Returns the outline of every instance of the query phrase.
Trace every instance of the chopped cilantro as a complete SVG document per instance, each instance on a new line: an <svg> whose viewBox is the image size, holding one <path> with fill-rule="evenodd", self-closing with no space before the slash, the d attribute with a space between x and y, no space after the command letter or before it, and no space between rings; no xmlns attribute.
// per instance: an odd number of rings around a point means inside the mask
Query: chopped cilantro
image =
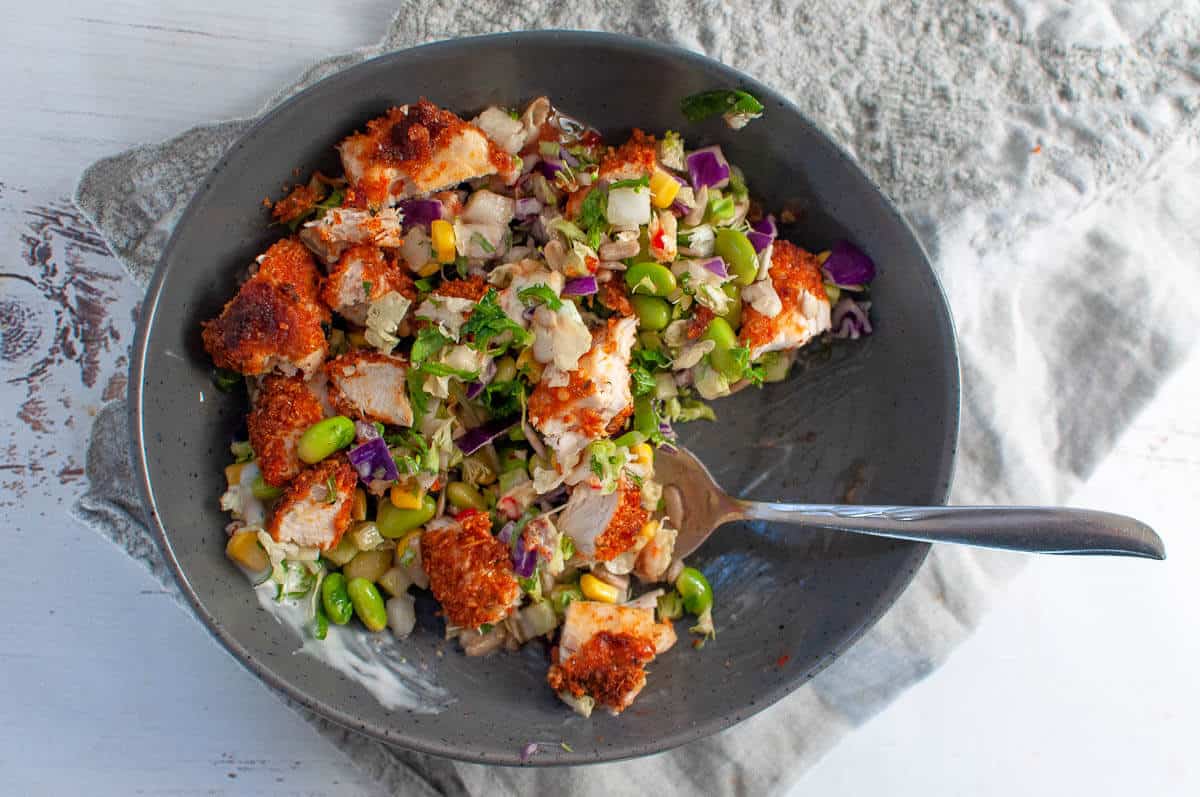
<svg viewBox="0 0 1200 797"><path fill-rule="evenodd" d="M481 402L487 409L490 415L495 418L502 418L512 416L520 412L525 393L524 383L517 379L500 382L493 382L485 387L480 397Z"/></svg>
<svg viewBox="0 0 1200 797"><path fill-rule="evenodd" d="M494 288L489 288L462 328L461 335L470 341L468 345L479 351L485 351L492 356L496 356L512 346L523 347L532 342L533 335L516 322L509 318L497 302L497 294ZM511 332L510 339L490 347L489 342L504 335Z"/></svg>
<svg viewBox="0 0 1200 797"><path fill-rule="evenodd" d="M212 383L218 390L224 393L232 392L237 386L243 382L243 377L238 372L223 368L214 368L212 374Z"/></svg>
<svg viewBox="0 0 1200 797"><path fill-rule="evenodd" d="M563 534L560 539L560 547L564 561L569 559L575 554L575 545L573 540L570 536Z"/></svg>
<svg viewBox="0 0 1200 797"><path fill-rule="evenodd" d="M373 288L373 282L368 280L362 280L362 287L365 294L369 297Z"/></svg>
<svg viewBox="0 0 1200 797"><path fill-rule="evenodd" d="M480 374L476 371L455 368L444 363L430 362L426 362L418 368L419 372L439 377L446 376L452 376L465 381L476 381Z"/></svg>
<svg viewBox="0 0 1200 797"><path fill-rule="evenodd" d="M653 375L643 367L631 366L632 388L632 392L635 397L650 394L654 392L656 387L656 381Z"/></svg>
<svg viewBox="0 0 1200 797"><path fill-rule="evenodd" d="M421 278L423 279L416 280L414 284L419 293L424 294L430 293L433 289L433 284L431 280L427 278Z"/></svg>
<svg viewBox="0 0 1200 797"><path fill-rule="evenodd" d="M621 188L634 188L649 187L649 181L650 179L648 175L644 175L638 178L620 180L613 183L609 186L610 190Z"/></svg>
<svg viewBox="0 0 1200 797"><path fill-rule="evenodd" d="M419 331L410 351L410 360L413 365L418 367L447 344L451 340L436 327L429 326L423 328Z"/></svg>
<svg viewBox="0 0 1200 797"><path fill-rule="evenodd" d="M552 310L557 310L562 307L562 301L549 286L541 283L522 289L518 293L518 298L526 305L544 304Z"/></svg>
<svg viewBox="0 0 1200 797"><path fill-rule="evenodd" d="M467 275L468 260L466 256L460 255L455 259L453 264L457 274L460 279L465 279Z"/></svg>
<svg viewBox="0 0 1200 797"><path fill-rule="evenodd" d="M494 625L490 623L485 623L479 626L478 631L481 634L486 634L493 630Z"/></svg>
<svg viewBox="0 0 1200 797"><path fill-rule="evenodd" d="M536 567L533 573L529 578L517 577L518 583L523 592L535 600L540 600L541 596L541 581L539 577L538 570Z"/></svg>
<svg viewBox="0 0 1200 797"><path fill-rule="evenodd" d="M606 216L607 204L607 192L600 189L593 189L587 195L581 204L577 222L579 227L586 231L585 236L589 245L594 249L598 248L600 241L608 224Z"/></svg>
<svg viewBox="0 0 1200 797"><path fill-rule="evenodd" d="M762 364L751 363L749 357L750 353L748 347L735 347L729 351L734 363L739 368L743 378L756 385L762 385L764 377L764 370Z"/></svg>

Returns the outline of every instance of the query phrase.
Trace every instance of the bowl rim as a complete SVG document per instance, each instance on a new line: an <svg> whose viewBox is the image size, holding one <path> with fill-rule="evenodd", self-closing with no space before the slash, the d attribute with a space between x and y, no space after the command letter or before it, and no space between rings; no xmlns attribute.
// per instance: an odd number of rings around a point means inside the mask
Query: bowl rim
<svg viewBox="0 0 1200 797"><path fill-rule="evenodd" d="M143 409L146 356L173 251L179 236L197 210L198 189L173 228L145 294L135 336L130 367L128 418L135 470L133 475L154 537L183 595L208 632L248 670L270 687L321 716L389 745L471 763L520 766L569 766L625 760L670 750L729 728L771 706L805 684L849 649L890 609L915 576L932 546L926 543L898 541L912 550L908 561L864 615L863 620L809 670L768 690L751 706L664 734L655 744L591 756L575 751L521 762L515 749L511 756L474 752L438 740L381 728L287 683L226 630L222 622L206 609L176 556L159 514L146 454ZM467 44L510 42L534 45L573 39L583 44L632 49L724 72L731 83L780 105L814 132L836 158L848 163L882 199L885 211L910 237L931 277L946 328L947 404L949 412L934 492L936 501L944 503L949 493L956 459L961 415L961 370L956 329L945 290L918 235L885 192L839 143L806 115L789 98L755 78L710 57L683 48L626 35L606 32L549 29L498 33L441 40L380 54L327 76L276 105L243 131L210 170L206 179L222 171L239 148L237 143L252 137L292 105L303 101L313 89L347 79L353 74L417 52L459 48Z"/></svg>

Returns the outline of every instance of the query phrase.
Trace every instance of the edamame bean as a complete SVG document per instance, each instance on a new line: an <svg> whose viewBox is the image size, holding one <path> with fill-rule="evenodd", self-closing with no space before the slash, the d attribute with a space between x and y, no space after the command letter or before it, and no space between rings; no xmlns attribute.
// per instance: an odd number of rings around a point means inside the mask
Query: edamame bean
<svg viewBox="0 0 1200 797"><path fill-rule="evenodd" d="M436 501L427 493L422 499L420 507L413 509L399 509L389 501L380 501L377 513L376 524L381 534L387 538L396 538L422 525L431 519L436 512Z"/></svg>
<svg viewBox="0 0 1200 797"><path fill-rule="evenodd" d="M387 625L387 614L383 599L375 585L371 582L363 578L355 578L350 580L347 586L347 591L352 603L354 612L368 629L373 632L382 631Z"/></svg>
<svg viewBox="0 0 1200 797"><path fill-rule="evenodd" d="M650 330L646 330L639 333L639 338L642 348L647 350L656 351L662 349L662 342L661 337L657 331Z"/></svg>
<svg viewBox="0 0 1200 797"><path fill-rule="evenodd" d="M476 488L464 482L455 481L449 483L446 488L447 499L451 505L460 510L470 508L482 511L487 511L487 502Z"/></svg>
<svg viewBox="0 0 1200 797"><path fill-rule="evenodd" d="M737 285L744 287L753 283L758 272L758 260L753 246L745 234L733 228L721 228L716 231L716 238L714 246L714 254L724 259Z"/></svg>
<svg viewBox="0 0 1200 797"><path fill-rule="evenodd" d="M493 378L494 382L505 382L510 381L516 377L516 364L514 358L505 356L496 362L496 372Z"/></svg>
<svg viewBox="0 0 1200 797"><path fill-rule="evenodd" d="M338 625L344 625L349 621L353 613L353 606L347 591L347 580L343 573L335 573L328 574L322 583L321 594L323 608L328 619Z"/></svg>
<svg viewBox="0 0 1200 797"><path fill-rule="evenodd" d="M728 380L734 381L742 377L742 367L734 356L732 350L737 346L737 339L730 325L724 318L715 317L710 322L701 339L715 342L715 347L709 355L712 366Z"/></svg>
<svg viewBox="0 0 1200 797"><path fill-rule="evenodd" d="M639 327L644 330L653 331L659 331L665 329L671 321L671 305L664 299L652 296L634 295L629 298L639 322Z"/></svg>
<svg viewBox="0 0 1200 797"><path fill-rule="evenodd" d="M675 276L667 267L655 262L641 262L634 265L627 270L624 277L627 285L633 294L648 295L659 297L666 297L676 290L677 284Z"/></svg>
<svg viewBox="0 0 1200 797"><path fill-rule="evenodd" d="M318 462L349 445L355 438L355 429L353 421L344 416L335 416L318 422L309 427L302 435L297 445L297 454L305 463L313 464Z"/></svg>
<svg viewBox="0 0 1200 797"><path fill-rule="evenodd" d="M260 500L272 500L279 497L283 492L284 489L267 484L260 474L253 480L251 488L253 496Z"/></svg>
<svg viewBox="0 0 1200 797"><path fill-rule="evenodd" d="M328 619L324 611L322 606L318 605L315 612L312 632L314 637L318 640L326 640L328 632Z"/></svg>
<svg viewBox="0 0 1200 797"><path fill-rule="evenodd" d="M713 595L711 587L704 575L697 568L685 567L677 578L675 584L676 588L683 599L683 603L688 612L697 616L711 608L713 601Z"/></svg>
<svg viewBox="0 0 1200 797"><path fill-rule="evenodd" d="M741 287L735 282L731 281L722 285L722 290L730 299L729 307L721 317L725 319L733 329L737 329L740 325L742 309L741 294Z"/></svg>

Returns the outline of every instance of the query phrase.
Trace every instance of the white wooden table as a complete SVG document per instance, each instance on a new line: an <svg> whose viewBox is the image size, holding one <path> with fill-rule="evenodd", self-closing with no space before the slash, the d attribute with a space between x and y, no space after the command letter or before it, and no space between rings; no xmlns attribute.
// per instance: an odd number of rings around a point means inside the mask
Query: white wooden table
<svg viewBox="0 0 1200 797"><path fill-rule="evenodd" d="M137 293L114 261L78 234L67 199L80 169L97 156L170 135L196 122L251 113L277 88L317 57L373 42L392 13L385 1L309 2L94 2L6 3L8 74L0 106L0 309L9 313L24 298L52 292L66 309L58 317L5 319L0 407L0 508L6 520L8 576L0 581L0 681L7 686L0 735L1 793L369 795L371 786L345 757L300 722L185 615L138 566L68 515L80 491L87 425L98 405L121 394L133 319L107 316L106 307ZM948 664L845 742L802 781L795 794L1200 794L1200 767L1191 747L1200 734L1200 637L1197 633L1200 493L1200 355L1157 398L1078 497L1077 503L1140 515L1165 533L1172 558L1166 563L1037 559L1015 582L1008 596ZM37 368L49 358L61 360L52 377Z"/></svg>

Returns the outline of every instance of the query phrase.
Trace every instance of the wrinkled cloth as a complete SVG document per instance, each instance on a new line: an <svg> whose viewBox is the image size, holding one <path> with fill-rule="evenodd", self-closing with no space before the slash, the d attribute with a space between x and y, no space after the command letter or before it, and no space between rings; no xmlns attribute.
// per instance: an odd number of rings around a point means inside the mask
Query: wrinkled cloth
<svg viewBox="0 0 1200 797"><path fill-rule="evenodd" d="M453 5L405 2L379 45L322 61L270 100L263 111L333 72L384 52L444 38L527 28L583 28L626 33L699 51L745 71L784 92L849 151L909 217L931 255L955 315L962 359L964 396L959 456L952 500L959 503L1051 503L1065 501L1187 351L1200 310L1188 296L1200 269L1200 144L1198 140L1200 8L1196 2L1042 2L902 4L834 0L752 7L712 2L625 3L582 0L572 4L478 0L468 13ZM375 780L382 793L605 795L632 793L770 794L784 792L833 744L939 665L978 623L989 601L1024 561L1016 555L937 546L895 606L849 651L791 696L724 733L649 758L577 769L532 770L469 765L394 749L292 706ZM235 120L194 128L167 142L137 148L94 164L82 177L75 199L137 281L147 283L173 226L210 167L253 120ZM90 486L75 512L176 589L146 527L131 476L125 405L116 402L98 413L86 465Z"/></svg>

